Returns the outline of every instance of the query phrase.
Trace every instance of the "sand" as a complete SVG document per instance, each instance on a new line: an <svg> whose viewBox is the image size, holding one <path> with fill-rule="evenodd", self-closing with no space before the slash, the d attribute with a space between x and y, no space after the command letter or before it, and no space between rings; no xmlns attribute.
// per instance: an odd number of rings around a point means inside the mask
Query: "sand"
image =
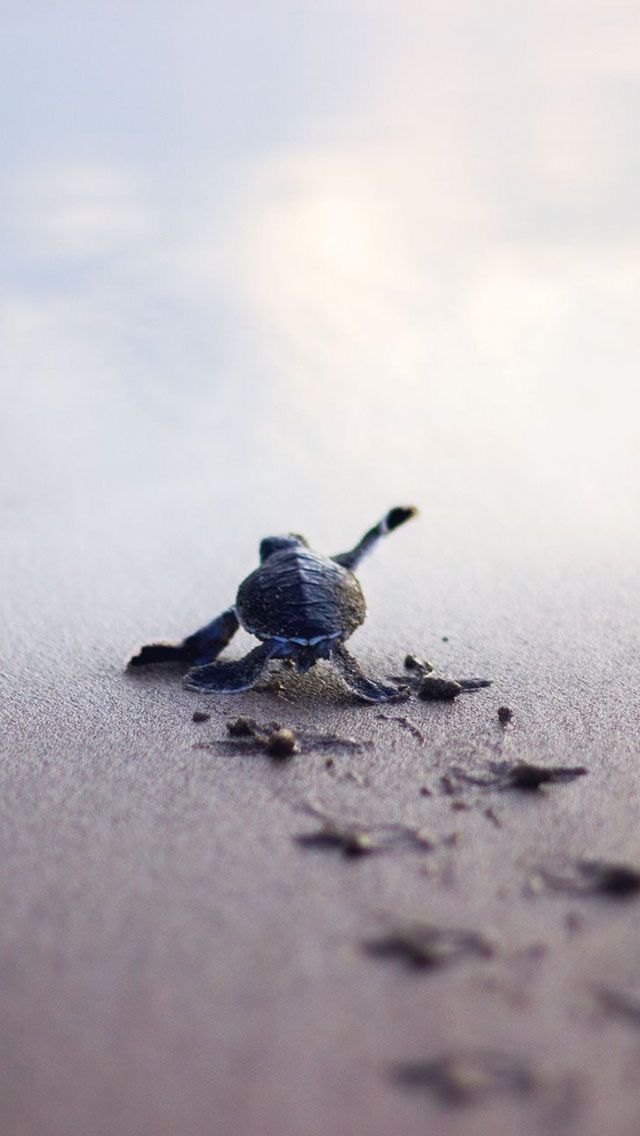
<svg viewBox="0 0 640 1136"><path fill-rule="evenodd" d="M257 516L238 515L236 541L191 529L191 544L149 508L75 512L16 523L11 535L9 658L3 665L1 886L3 979L0 994L4 1048L4 1134L240 1136L252 1131L295 1136L409 1133L547 1132L563 1122L583 1133L633 1132L637 1116L637 1026L602 1010L592 993L603 984L636 991L640 904L530 891L530 874L587 855L639 863L638 697L633 592L628 576L589 569L558 575L540 560L494 582L490 564L470 582L468 569L440 574L427 515L393 536L359 573L372 602L369 621L351 642L361 662L396 674L408 649L432 659L442 674L492 676L495 685L446 703L416 701L382 707L357 705L326 668L299 680L275 669L258 692L207 698L183 690L170 671L128 675L121 666L129 648L154 633L177 634L227 604L233 577L250 567L233 544L264 533ZM530 1063L544 1086L529 1098L503 1092L479 1105L460 1109L392 1079L397 1063L432 1060L457 1049L489 1046ZM413 972L396 959L368 956L362 943L413 920L477 932L496 942L491 958L468 957L445 968ZM226 737L226 720L241 713L306 731L329 731L374 743L357 751L302 753L285 762L215 744ZM433 838L424 850L398 846L377 855L346 858L336 850L305 847L294 838L318 827L308 803L338 819L423 827ZM459 796L447 795L440 780L454 766L478 772L490 761L523 759L588 766L588 776L533 794L465 787ZM322 523L339 534L359 535L346 511ZM507 727L496 716L501 704L514 710ZM211 713L207 722L192 721L195 709Z"/></svg>

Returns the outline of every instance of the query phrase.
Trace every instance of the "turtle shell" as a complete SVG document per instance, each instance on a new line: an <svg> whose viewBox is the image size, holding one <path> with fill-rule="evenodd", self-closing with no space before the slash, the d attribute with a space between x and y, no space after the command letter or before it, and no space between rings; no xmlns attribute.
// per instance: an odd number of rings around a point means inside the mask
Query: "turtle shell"
<svg viewBox="0 0 640 1136"><path fill-rule="evenodd" d="M273 554L240 584L235 607L241 624L260 639L280 638L306 641L327 637L346 638L365 620L366 606L361 587L354 574L330 559L317 554L302 546L297 546Z"/></svg>

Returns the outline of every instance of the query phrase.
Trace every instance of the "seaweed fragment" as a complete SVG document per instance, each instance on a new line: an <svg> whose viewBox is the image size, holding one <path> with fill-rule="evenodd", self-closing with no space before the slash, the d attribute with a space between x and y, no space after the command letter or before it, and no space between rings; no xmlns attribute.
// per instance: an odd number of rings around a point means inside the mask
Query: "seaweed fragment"
<svg viewBox="0 0 640 1136"><path fill-rule="evenodd" d="M490 958L496 949L485 937L476 932L465 930L444 928L429 924L413 924L393 930L379 938L366 941L362 948L372 956L384 958L398 958L413 969L432 969L470 958Z"/></svg>
<svg viewBox="0 0 640 1136"><path fill-rule="evenodd" d="M513 716L513 712L510 707L504 706L500 706L497 711L497 715L500 723L503 725L507 724L512 720Z"/></svg>

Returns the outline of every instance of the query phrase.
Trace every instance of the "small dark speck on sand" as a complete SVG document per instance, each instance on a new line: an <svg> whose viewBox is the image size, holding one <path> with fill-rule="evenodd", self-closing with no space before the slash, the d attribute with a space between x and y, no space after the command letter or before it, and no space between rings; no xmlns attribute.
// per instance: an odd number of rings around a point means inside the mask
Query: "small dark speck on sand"
<svg viewBox="0 0 640 1136"><path fill-rule="evenodd" d="M328 757L325 761L325 767L329 769L334 767L335 763L334 759L332 757Z"/></svg>
<svg viewBox="0 0 640 1136"><path fill-rule="evenodd" d="M501 724L505 725L511 721L513 717L513 711L508 707L504 706L500 706L497 711L497 715L499 720Z"/></svg>
<svg viewBox="0 0 640 1136"><path fill-rule="evenodd" d="M499 818L491 807L490 807L483 810L483 815L497 828L502 828L502 823Z"/></svg>
<svg viewBox="0 0 640 1136"><path fill-rule="evenodd" d="M533 881L534 885L538 883L548 890L569 893L576 895L596 895L624 900L634 897L640 892L640 870L628 865L595 860L586 859L577 861L567 873L559 874L543 870L536 874Z"/></svg>
<svg viewBox="0 0 640 1136"><path fill-rule="evenodd" d="M575 912L570 912L566 914L564 922L568 935L576 935L584 929L584 922L581 916Z"/></svg>
<svg viewBox="0 0 640 1136"><path fill-rule="evenodd" d="M469 958L490 958L494 952L494 946L480 934L471 931L442 928L427 924L417 924L393 930L381 938L369 940L363 944L364 950L372 956L384 958L396 958L408 965L413 969L432 969Z"/></svg>
<svg viewBox="0 0 640 1136"><path fill-rule="evenodd" d="M447 847L457 847L460 842L460 837L458 832L454 831L442 838L442 844Z"/></svg>
<svg viewBox="0 0 640 1136"><path fill-rule="evenodd" d="M452 778L445 774L440 777L440 787L443 794L448 796L452 796L459 792L460 788L458 784L456 784Z"/></svg>
<svg viewBox="0 0 640 1136"><path fill-rule="evenodd" d="M432 1061L409 1063L396 1066L393 1077L398 1083L428 1090L442 1103L454 1106L469 1106L496 1095L530 1096L540 1089L540 1079L526 1062L512 1055L489 1050L470 1050L443 1056Z"/></svg>
<svg viewBox="0 0 640 1136"><path fill-rule="evenodd" d="M198 723L202 723L208 721L210 718L210 714L205 712L197 710L193 712L192 718L193 722Z"/></svg>
<svg viewBox="0 0 640 1136"><path fill-rule="evenodd" d="M421 786L420 791L420 795L423 797L432 797L433 793L431 789L427 786Z"/></svg>

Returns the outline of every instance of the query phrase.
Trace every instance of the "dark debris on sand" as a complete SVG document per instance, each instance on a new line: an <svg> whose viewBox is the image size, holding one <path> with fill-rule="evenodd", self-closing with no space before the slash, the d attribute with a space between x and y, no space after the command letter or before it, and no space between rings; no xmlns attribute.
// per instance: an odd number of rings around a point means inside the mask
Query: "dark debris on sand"
<svg viewBox="0 0 640 1136"><path fill-rule="evenodd" d="M431 673L434 669L433 664L416 655L409 654L405 657L404 666L406 670L418 672L418 677L422 677L427 674Z"/></svg>
<svg viewBox="0 0 640 1136"><path fill-rule="evenodd" d="M531 878L530 887L534 892L545 891L563 892L579 896L600 896L624 900L637 896L640 891L640 870L630 865L600 860L584 859L576 861L565 873L557 873L546 870L540 870Z"/></svg>
<svg viewBox="0 0 640 1136"><path fill-rule="evenodd" d="M456 679L434 675L434 665L418 656L414 655L406 655L404 662L405 671L410 672L401 676L393 676L394 680L405 684L409 682L420 700L452 701L462 693L482 689L491 685L491 680L479 678Z"/></svg>
<svg viewBox="0 0 640 1136"><path fill-rule="evenodd" d="M437 700L452 701L462 693L483 689L491 686L491 680L479 678L451 679L428 674L421 681L417 689L418 698L422 700Z"/></svg>
<svg viewBox="0 0 640 1136"><path fill-rule="evenodd" d="M393 1074L395 1082L412 1087L425 1089L434 1095L441 1103L456 1106L469 1106L496 1095L530 1096L540 1091L542 1082L535 1070L524 1060L512 1055L496 1051L478 1049L449 1054L430 1061L401 1064L395 1067Z"/></svg>
<svg viewBox="0 0 640 1136"><path fill-rule="evenodd" d="M192 715L192 719L194 723L201 723L205 722L209 720L211 716L209 713L203 711L195 710Z"/></svg>
<svg viewBox="0 0 640 1136"><path fill-rule="evenodd" d="M296 731L295 736L301 752L306 751L328 749L340 749L356 751L373 747L373 741L369 739L362 739L337 735L332 733L321 733ZM261 725L252 719L239 718L227 723L227 729L230 736L235 738L239 737L250 738L260 743L264 737L279 732L294 733L279 723L273 722Z"/></svg>
<svg viewBox="0 0 640 1136"><path fill-rule="evenodd" d="M380 713L375 716L379 720L393 722L397 723L402 729L410 733L414 738L422 743L425 741L424 735L418 727L405 716L384 714Z"/></svg>
<svg viewBox="0 0 640 1136"><path fill-rule="evenodd" d="M421 681L417 691L418 697L423 700L431 700L452 701L462 692L463 688L458 681L431 675L427 675Z"/></svg>
<svg viewBox="0 0 640 1136"><path fill-rule="evenodd" d="M470 958L490 958L495 952L495 946L482 935L473 931L444 928L429 924L414 924L397 928L378 938L366 941L362 946L366 953L376 957L398 959L413 969L432 969Z"/></svg>
<svg viewBox="0 0 640 1136"><path fill-rule="evenodd" d="M373 747L373 741L327 733L317 733L301 731L295 731L276 722L260 724L256 720L245 717L239 717L227 722L228 739L219 739L203 743L198 743L197 748L228 747L247 754L264 753L276 758L287 758L295 754L326 750L358 752Z"/></svg>
<svg viewBox="0 0 640 1136"><path fill-rule="evenodd" d="M242 748L256 751L263 751L275 758L288 758L300 752L300 746L296 735L293 731L274 722L262 726L252 719L240 717L227 723L227 730L230 737L239 741Z"/></svg>
<svg viewBox="0 0 640 1136"><path fill-rule="evenodd" d="M280 758L289 757L299 752L300 748L295 734L291 729L281 727L271 731L266 740L265 749L268 754L273 757Z"/></svg>
<svg viewBox="0 0 640 1136"><path fill-rule="evenodd" d="M239 717L227 722L227 731L230 736L236 738L247 738L256 739L259 735L264 736L265 732L277 727L276 723L262 727L259 726L256 720L245 717Z"/></svg>
<svg viewBox="0 0 640 1136"><path fill-rule="evenodd" d="M337 849L348 857L367 855L396 850L432 851L438 845L435 837L424 829L393 822L389 823L370 824L357 821L343 821L335 819L314 806L308 804L307 811L322 821L320 827L312 831L298 834L293 838L299 846L314 849Z"/></svg>
<svg viewBox="0 0 640 1136"><path fill-rule="evenodd" d="M567 783L587 774L588 770L583 766L543 766L521 760L513 763L504 761L487 763L487 774L474 774L460 767L452 767L449 773L441 778L442 791L450 795L461 790L464 785L502 790L536 791L546 785Z"/></svg>
<svg viewBox="0 0 640 1136"><path fill-rule="evenodd" d="M373 853L380 850L367 828L353 825L339 824L335 822L325 821L321 828L312 832L295 835L295 842L301 846L309 848L337 848L346 856L359 856Z"/></svg>
<svg viewBox="0 0 640 1136"><path fill-rule="evenodd" d="M604 986L596 990L595 995L603 1010L609 1015L623 1020L637 1028L640 1028L640 996L618 989Z"/></svg>

